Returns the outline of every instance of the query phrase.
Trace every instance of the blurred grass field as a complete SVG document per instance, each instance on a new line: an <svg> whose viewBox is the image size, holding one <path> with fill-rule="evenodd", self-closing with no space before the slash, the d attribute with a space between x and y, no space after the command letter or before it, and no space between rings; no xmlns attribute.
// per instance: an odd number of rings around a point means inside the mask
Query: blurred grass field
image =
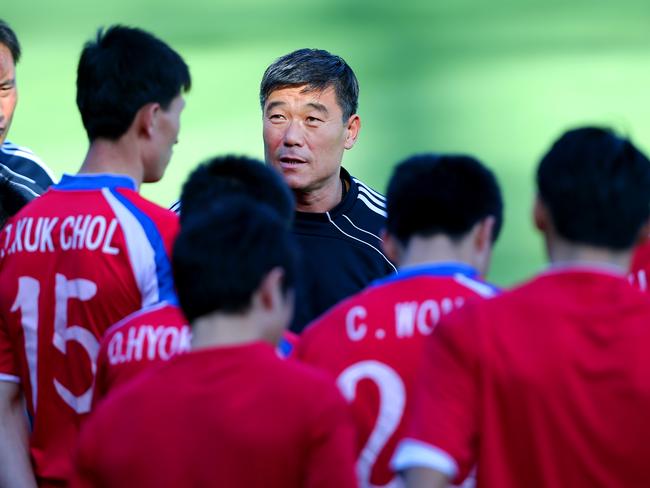
<svg viewBox="0 0 650 488"><path fill-rule="evenodd" d="M74 102L76 62L83 43L100 27L117 22L146 28L173 45L184 56L192 71L193 85L182 120L180 139L165 178L159 183L143 187L144 195L166 206L176 199L185 176L197 163L213 155L231 152L262 157L261 118L257 92L262 72L276 57L301 47L321 47L344 57L356 72L361 85L360 108L362 131L356 147L347 153L343 164L353 173L382 192L395 162L413 153L427 150L474 154L494 169L502 184L506 203L505 228L495 252L490 279L503 286L521 281L544 265L542 245L530 222L535 164L554 138L567 128L584 124L609 125L631 136L646 152L650 147L650 118L647 91L650 86L650 1L607 2L603 1L452 0L411 2L320 0L299 2L284 0L240 0L128 1L62 0L54 2L24 0L3 5L1 17L10 22L19 35L24 53L18 68L20 100L10 135L13 142L31 147L59 174L76 171L88 146Z"/></svg>

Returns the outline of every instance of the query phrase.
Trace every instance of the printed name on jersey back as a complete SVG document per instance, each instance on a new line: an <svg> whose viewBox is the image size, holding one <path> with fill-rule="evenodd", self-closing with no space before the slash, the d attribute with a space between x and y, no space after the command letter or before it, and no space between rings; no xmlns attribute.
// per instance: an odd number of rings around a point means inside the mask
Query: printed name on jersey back
<svg viewBox="0 0 650 488"><path fill-rule="evenodd" d="M392 331L394 337L398 339L407 339L413 337L416 333L420 335L430 335L443 316L458 308L462 307L465 302L465 297L446 297L439 300L429 299L420 302L416 301L399 302L394 305L394 319L391 327L387 330L378 326L378 323L383 323L387 320L385 316L377 317L368 317L368 310L363 306L353 306L346 312L346 327L347 337L353 342L362 340L366 338L381 340L385 339L388 332ZM374 334L369 334L370 329L374 330Z"/></svg>
<svg viewBox="0 0 650 488"><path fill-rule="evenodd" d="M189 326L184 326L180 328L173 326L134 325L126 329L115 332L108 343L108 358L111 365L140 361L144 359L152 361L157 359L168 360L175 354L190 351L191 333Z"/></svg>
<svg viewBox="0 0 650 488"><path fill-rule="evenodd" d="M67 216L61 222L59 217L25 217L7 225L4 229L5 236L3 248L0 252L0 256L22 252L34 253L54 252L58 249L66 251L71 250L82 250L99 251L105 254L118 255L120 251L114 240L118 222L116 218L108 219L102 215L81 214L74 216Z"/></svg>

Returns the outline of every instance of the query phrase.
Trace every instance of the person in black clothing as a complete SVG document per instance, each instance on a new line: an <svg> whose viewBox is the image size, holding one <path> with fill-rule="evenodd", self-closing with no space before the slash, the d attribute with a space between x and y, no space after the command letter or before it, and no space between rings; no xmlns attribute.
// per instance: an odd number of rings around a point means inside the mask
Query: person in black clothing
<svg viewBox="0 0 650 488"><path fill-rule="evenodd" d="M29 149L13 144L6 140L18 98L16 82L15 67L21 56L20 44L14 32L7 23L0 19L0 176L7 178L14 189L27 198L31 199L43 193L53 182L53 176L50 170Z"/></svg>
<svg viewBox="0 0 650 488"><path fill-rule="evenodd" d="M360 119L357 113L359 86L353 71L343 59L324 50L300 49L278 59L266 69L260 87L260 99L263 115L263 134L266 163L281 172L293 192L296 202L296 213L293 229L301 250L301 273L297 287L296 310L291 330L298 333L313 319L341 300L357 292L374 280L395 271L395 267L382 252L380 234L386 220L385 197L350 175L341 165L344 151L354 146L360 129Z"/></svg>

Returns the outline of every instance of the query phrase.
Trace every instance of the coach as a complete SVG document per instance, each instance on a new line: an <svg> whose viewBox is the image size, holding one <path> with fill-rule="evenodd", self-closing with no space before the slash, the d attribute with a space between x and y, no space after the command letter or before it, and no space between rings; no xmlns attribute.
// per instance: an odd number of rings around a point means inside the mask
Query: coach
<svg viewBox="0 0 650 488"><path fill-rule="evenodd" d="M394 271L394 266L381 251L379 233L384 226L386 215L384 197L349 174L341 165L344 151L354 146L360 129L360 118L357 112L359 87L355 74L343 59L324 50L300 49L278 59L265 70L260 88L260 98L263 114L263 134L266 162L282 173L296 199L296 212L293 229L301 250L301 278L297 290L296 311L291 328L295 332L300 332L308 322L342 299L357 292L371 281Z"/></svg>
<svg viewBox="0 0 650 488"><path fill-rule="evenodd" d="M20 45L14 32L8 24L0 19L0 175L5 176L13 187L29 200L43 193L53 182L53 174L47 166L27 148L15 145L6 140L17 102L18 96L16 80L15 67L20 58L21 52Z"/></svg>

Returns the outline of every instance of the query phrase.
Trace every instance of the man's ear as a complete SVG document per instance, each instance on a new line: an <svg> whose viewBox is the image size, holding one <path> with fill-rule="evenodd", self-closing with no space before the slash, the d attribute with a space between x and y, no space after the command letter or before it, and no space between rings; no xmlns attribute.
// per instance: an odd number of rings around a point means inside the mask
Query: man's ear
<svg viewBox="0 0 650 488"><path fill-rule="evenodd" d="M381 232L380 235L382 241L381 246L384 253L389 260L394 263L398 263L400 260L404 251L401 242L384 228Z"/></svg>
<svg viewBox="0 0 650 488"><path fill-rule="evenodd" d="M493 241L493 236L494 228L496 220L493 216L489 216L484 219L478 223L477 231L475 234L474 240L475 248L481 251L488 248L491 248Z"/></svg>
<svg viewBox="0 0 650 488"><path fill-rule="evenodd" d="M157 121L157 117L161 109L160 104L156 103L148 103L138 110L134 118L134 124L137 124L137 133L148 138L152 138Z"/></svg>
<svg viewBox="0 0 650 488"><path fill-rule="evenodd" d="M267 310L273 310L282 304L283 298L282 285L285 273L283 269L279 267L275 267L268 272L262 279L258 289L261 305Z"/></svg>
<svg viewBox="0 0 650 488"><path fill-rule="evenodd" d="M533 219L535 227L542 232L546 232L549 227L549 216L548 211L546 207L538 195L537 195L534 202L533 209Z"/></svg>
<svg viewBox="0 0 650 488"><path fill-rule="evenodd" d="M352 114L348 120L346 129L347 131L345 143L344 145L345 149L351 149L355 145L360 129L361 122L360 121L360 117L356 114Z"/></svg>

